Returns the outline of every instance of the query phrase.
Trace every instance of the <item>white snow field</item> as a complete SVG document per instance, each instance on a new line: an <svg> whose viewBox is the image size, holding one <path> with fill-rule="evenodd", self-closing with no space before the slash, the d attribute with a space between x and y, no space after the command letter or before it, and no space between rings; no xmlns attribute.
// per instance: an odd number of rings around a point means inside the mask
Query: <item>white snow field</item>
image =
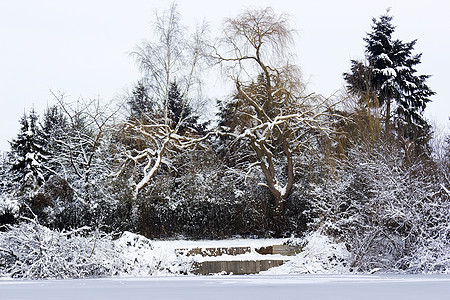
<svg viewBox="0 0 450 300"><path fill-rule="evenodd" d="M99 300L104 299L113 300L124 299L128 300L151 299L214 299L218 300L261 299L309 299L314 300L331 299L336 300L343 299L347 300L358 299L368 300L395 299L406 299L410 300L419 299L431 300L436 299L450 299L450 276L446 275L275 275L260 275L234 276L196 276L98 279L31 281L27 280L12 280L4 279L0 280L0 300L29 299L36 300L69 299L83 300L94 299Z"/></svg>

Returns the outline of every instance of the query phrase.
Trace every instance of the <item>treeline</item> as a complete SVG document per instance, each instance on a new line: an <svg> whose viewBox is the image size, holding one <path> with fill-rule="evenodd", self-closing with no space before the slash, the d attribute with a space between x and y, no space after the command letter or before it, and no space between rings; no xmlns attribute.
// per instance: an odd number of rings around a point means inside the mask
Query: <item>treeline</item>
<svg viewBox="0 0 450 300"><path fill-rule="evenodd" d="M54 229L73 229L87 225L109 232L132 231L153 238L224 238L238 235L257 237L301 235L311 231L320 231L346 243L353 256L352 265L363 270L379 267L405 269L415 263L418 268L439 269L440 264L419 266L420 255L445 259L449 249L450 137L437 148L431 145L432 128L422 114L434 92L426 85L427 75L418 75L414 67L421 62L421 56L413 53L415 42L403 42L392 37L395 28L389 13L373 20L372 30L365 39L365 60L353 61L351 70L343 75L348 89L338 96L327 98L308 92L300 77L298 67L291 61L292 31L285 17L276 15L271 9L249 10L224 22L223 36L213 42L207 39L207 28L201 25L191 34L182 25L175 4L156 17L154 41L146 41L132 53L144 74L122 103L103 105L98 100L69 102L62 94L54 94L57 104L48 108L41 117L33 110L21 117L19 134L11 141L11 150L1 159L0 224L20 223L21 217L37 217L40 223ZM232 81L235 87L230 96L217 103L218 113L215 119L205 119L201 77L206 67L218 66L222 75Z"/></svg>

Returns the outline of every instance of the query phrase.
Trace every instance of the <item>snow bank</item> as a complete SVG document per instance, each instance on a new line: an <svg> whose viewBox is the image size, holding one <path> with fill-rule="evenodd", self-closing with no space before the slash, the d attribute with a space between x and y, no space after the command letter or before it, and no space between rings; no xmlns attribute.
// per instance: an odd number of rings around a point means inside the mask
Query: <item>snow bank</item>
<svg viewBox="0 0 450 300"><path fill-rule="evenodd" d="M140 235L129 232L124 232L120 238L114 242L113 246L118 252L122 262L118 269L118 275L125 276L138 276L161 275L165 275L188 274L192 268L193 259L188 257L177 255L173 245L161 243L154 243L150 240Z"/></svg>
<svg viewBox="0 0 450 300"><path fill-rule="evenodd" d="M265 274L342 274L349 273L349 264L350 254L343 243L334 243L329 237L324 235L319 232L314 232L305 238L303 243L306 244L301 253L297 254L295 258L292 260L279 267L273 268L265 272Z"/></svg>
<svg viewBox="0 0 450 300"><path fill-rule="evenodd" d="M196 262L210 261L253 260L275 259L280 260L290 260L293 256L272 255L268 256L257 253L256 249L263 247L284 243L287 239L238 239L216 240L150 240L140 235L129 232L124 232L122 236L114 242L114 247L118 251L123 262L119 269L118 275L125 276L144 276L155 275L162 276L186 274L191 274L193 267ZM249 247L250 251L244 254L237 255L203 256L200 254L193 255L188 253L188 250L198 248L200 253L206 253L208 248L228 248L231 247Z"/></svg>
<svg viewBox="0 0 450 300"><path fill-rule="evenodd" d="M190 260L190 263L208 261L230 261L239 260L244 261L269 259L284 260L288 260L292 259L292 256L273 255L268 256L257 253L256 249L273 245L279 245L285 243L287 239L239 239L213 240L199 240L195 241L191 240L180 240L158 241L151 241L155 249L156 253L178 253L178 260L181 256L185 260ZM203 256L200 254L194 255L188 254L188 249L200 249L200 253L207 253L209 248L230 248L232 247L246 247L250 248L250 251L244 254L234 255L223 254L218 256Z"/></svg>

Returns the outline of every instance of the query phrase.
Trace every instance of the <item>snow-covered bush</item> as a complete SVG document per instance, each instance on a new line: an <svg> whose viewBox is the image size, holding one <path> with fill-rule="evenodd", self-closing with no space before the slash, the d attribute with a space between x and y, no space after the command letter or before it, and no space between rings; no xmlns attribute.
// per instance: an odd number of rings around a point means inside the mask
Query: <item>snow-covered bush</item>
<svg viewBox="0 0 450 300"><path fill-rule="evenodd" d="M51 230L30 219L28 222L10 227L8 231L0 233L0 276L6 276L35 279L42 278L75 278L105 276L110 276L114 274L114 265L119 256L113 251L111 237L97 233L92 233L85 237L81 233L90 228L82 228L76 231L68 232L59 232Z"/></svg>
<svg viewBox="0 0 450 300"><path fill-rule="evenodd" d="M0 231L2 225L9 224L13 223L15 219L17 219L19 214L20 206L19 202L11 196L7 194L0 194Z"/></svg>
<svg viewBox="0 0 450 300"><path fill-rule="evenodd" d="M304 238L303 243L305 245L301 253L297 254L295 258L281 266L267 271L268 274L336 274L349 273L350 271L349 265L351 256L344 243L338 243L332 240L329 236L322 234L320 230L311 233Z"/></svg>
<svg viewBox="0 0 450 300"><path fill-rule="evenodd" d="M175 253L174 249L170 249L164 248L163 244L156 246L152 244L150 240L140 235L134 234L130 232L124 232L121 237L114 242L115 249L121 259L116 266L117 270L117 275L128 276L142 276L157 275L180 274L188 274L192 270L193 264L192 258L180 255Z"/></svg>
<svg viewBox="0 0 450 300"><path fill-rule="evenodd" d="M426 245L419 247L412 257L408 258L409 268L409 272L420 273L441 273L450 274L450 231L447 225L446 231L443 236L439 235L426 241Z"/></svg>
<svg viewBox="0 0 450 300"><path fill-rule="evenodd" d="M315 225L323 227L327 234L346 243L352 255L350 266L358 271L368 271L379 268L385 271L396 270L410 272L434 272L436 268L446 270L441 264L445 260L448 241L448 228L450 210L448 196L442 190L434 170L433 162L419 159L409 164L404 161L402 150L395 145L372 145L371 150L355 147L348 151L347 160L338 166L331 176L324 177L323 181L310 187L310 194L316 218Z"/></svg>
<svg viewBox="0 0 450 300"><path fill-rule="evenodd" d="M48 278L79 278L113 276L119 275L126 276L146 276L153 275L186 274L190 272L193 263L192 259L175 253L172 249L165 249L161 246L155 248L149 240L139 235L126 232L117 240L113 240L111 236L97 231L91 231L87 226L70 232L51 230L41 225L35 220L30 219L18 225L10 226L6 232L0 232L0 276L35 279Z"/></svg>
<svg viewBox="0 0 450 300"><path fill-rule="evenodd" d="M450 273L450 195L443 185L440 190L436 188L434 201L425 206L426 212L422 217L426 221L419 225L421 230L417 240L418 242L414 250L404 260L408 271L412 272L433 273Z"/></svg>
<svg viewBox="0 0 450 300"><path fill-rule="evenodd" d="M19 212L20 207L19 202L8 195L2 194L0 194L0 216L8 213L14 216L15 217L17 217Z"/></svg>

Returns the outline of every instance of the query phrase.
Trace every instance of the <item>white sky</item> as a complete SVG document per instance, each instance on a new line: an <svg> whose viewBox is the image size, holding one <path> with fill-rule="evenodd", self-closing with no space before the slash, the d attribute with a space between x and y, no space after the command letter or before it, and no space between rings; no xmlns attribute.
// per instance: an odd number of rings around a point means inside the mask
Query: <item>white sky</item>
<svg viewBox="0 0 450 300"><path fill-rule="evenodd" d="M127 54L143 40L152 38L151 24L154 19L154 8L161 10L169 6L170 1L156 0L63 0L0 0L0 151L9 149L8 142L17 135L19 118L33 106L41 116L46 106L56 103L49 90L64 92L71 99L99 97L106 101L123 94L140 76L133 59ZM449 130L450 102L447 98L450 69L450 17L450 1L444 0L382 0L372 1L350 0L339 1L335 0L270 0L184 1L178 2L184 24L191 26L204 19L210 23L212 34L216 36L224 18L236 16L245 7L263 8L270 6L278 13L288 13L291 17L291 26L299 32L296 38L296 53L304 78L310 82L310 89L328 96L343 86L342 73L348 71L351 59L363 58L364 43L362 39L370 29L371 19L383 14L389 6L394 17L393 24L397 26L394 36L404 41L418 39L415 49L416 53L423 52L422 63L418 68L419 73L434 75L427 83L436 93L425 114L445 129ZM214 95L215 87L209 86L210 94Z"/></svg>

